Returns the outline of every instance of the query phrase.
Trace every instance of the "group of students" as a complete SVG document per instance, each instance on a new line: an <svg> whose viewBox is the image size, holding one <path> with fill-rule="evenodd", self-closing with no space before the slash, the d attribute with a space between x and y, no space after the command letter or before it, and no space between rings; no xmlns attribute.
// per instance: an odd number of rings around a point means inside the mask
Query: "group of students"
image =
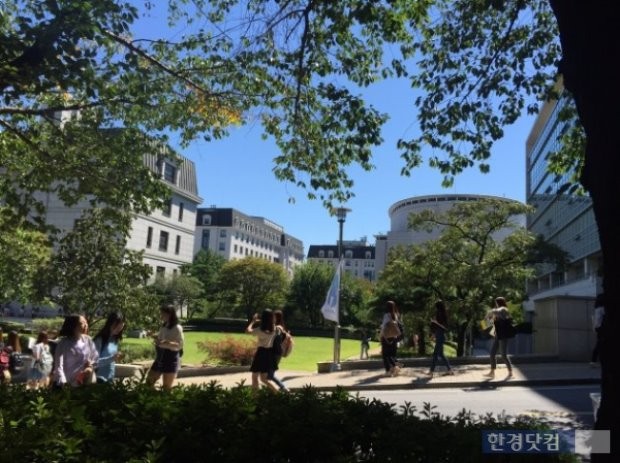
<svg viewBox="0 0 620 463"><path fill-rule="evenodd" d="M403 364L397 360L397 346L404 336L402 320L396 304L392 301L387 301L384 315L382 320L380 332L381 350L386 376L398 376ZM515 335L511 330L512 322L505 298L498 296L495 300L495 307L488 312L486 317L493 325L494 340L490 352L490 359L491 369L485 376L493 379L497 365L496 356L500 350L508 371L508 378L512 377L512 365L508 356L508 340ZM435 313L430 322L430 329L435 341L430 368L428 375L432 379L439 360L442 360L446 368L446 374L453 375L454 371L444 353L444 348L448 326L448 311L445 302L440 300L435 303Z"/></svg>
<svg viewBox="0 0 620 463"><path fill-rule="evenodd" d="M75 387L95 383L109 383L115 378L116 363L122 356L119 348L126 322L122 314L117 311L109 314L103 326L93 339L88 333L89 326L85 316L74 314L66 316L59 332L57 340L51 340L45 330L40 332L32 349L32 365L28 372L27 388L36 389L49 386L58 387L70 386ZM180 357L182 353L184 336L173 305L165 305L160 308L161 327L154 339L156 356L146 378L146 383L153 386L161 376L164 389L171 389L180 366ZM0 345L2 352L21 352L18 334L11 331L7 345L3 344L0 334ZM10 372L2 370L2 383L10 382Z"/></svg>

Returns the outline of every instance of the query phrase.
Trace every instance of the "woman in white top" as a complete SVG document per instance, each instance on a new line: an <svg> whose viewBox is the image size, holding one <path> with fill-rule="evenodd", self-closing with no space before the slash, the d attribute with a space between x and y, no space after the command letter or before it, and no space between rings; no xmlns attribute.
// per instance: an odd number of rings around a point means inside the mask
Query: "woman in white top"
<svg viewBox="0 0 620 463"><path fill-rule="evenodd" d="M32 349L33 366L31 368L28 375L28 388L33 389L37 389L40 387L47 387L49 384L50 376L53 364L53 357L50 351L48 343L48 332L44 330L39 333L36 342Z"/></svg>
<svg viewBox="0 0 620 463"><path fill-rule="evenodd" d="M167 390L171 389L176 378L178 370L180 366L180 358L183 347L184 339L182 327L179 323L175 307L170 304L160 306L160 313L162 325L154 341L156 349L156 358L151 367L147 376L146 383L151 386L155 384L159 378L163 376L162 382L163 388Z"/></svg>
<svg viewBox="0 0 620 463"><path fill-rule="evenodd" d="M277 368L277 362L272 349L274 339L276 334L273 310L265 309L261 316L255 314L246 329L246 333L255 335L257 338L257 349L252 362L250 369L252 373L252 386L255 390L259 388L259 378L262 383L274 391L278 391L278 387L270 381L268 377L269 373ZM260 326L255 328L254 325L260 321Z"/></svg>
<svg viewBox="0 0 620 463"><path fill-rule="evenodd" d="M402 334L399 326L400 316L398 309L394 301L386 301L386 307L381 326L380 335L381 341L382 355L386 376L397 376L400 372L400 363L396 360L397 352L397 347L399 338Z"/></svg>

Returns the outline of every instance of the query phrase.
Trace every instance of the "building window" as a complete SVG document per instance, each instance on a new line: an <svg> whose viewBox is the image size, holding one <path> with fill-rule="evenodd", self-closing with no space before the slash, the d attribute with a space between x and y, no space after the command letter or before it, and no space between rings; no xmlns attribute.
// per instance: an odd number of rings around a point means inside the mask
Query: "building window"
<svg viewBox="0 0 620 463"><path fill-rule="evenodd" d="M171 213L172 205L172 200L170 199L166 201L165 200L162 210L162 214L167 217L170 217Z"/></svg>
<svg viewBox="0 0 620 463"><path fill-rule="evenodd" d="M175 250L175 254L177 254L177 256L180 252L181 242L181 236L179 235L176 236Z"/></svg>
<svg viewBox="0 0 620 463"><path fill-rule="evenodd" d="M227 235L227 233L225 229L221 229L220 232L220 236L221 238L225 238Z"/></svg>
<svg viewBox="0 0 620 463"><path fill-rule="evenodd" d="M173 276L176 277L178 273L178 269L173 269Z"/></svg>
<svg viewBox="0 0 620 463"><path fill-rule="evenodd" d="M210 234L210 230L202 230L201 248L204 249L209 249Z"/></svg>
<svg viewBox="0 0 620 463"><path fill-rule="evenodd" d="M238 251L238 245L236 244L234 244L234 253L237 253Z"/></svg>
<svg viewBox="0 0 620 463"><path fill-rule="evenodd" d="M225 244L224 242L220 242L219 245L219 251L225 251Z"/></svg>
<svg viewBox="0 0 620 463"><path fill-rule="evenodd" d="M371 253L370 251L366 251L365 254L365 258L367 259L371 259Z"/></svg>
<svg viewBox="0 0 620 463"><path fill-rule="evenodd" d="M148 226L147 235L146 246L147 248L151 248L152 244L153 231L153 227Z"/></svg>
<svg viewBox="0 0 620 463"><path fill-rule="evenodd" d="M163 171L164 180L171 183L175 184L176 170L177 170L175 166L170 163L166 162L164 164L164 173Z"/></svg>
<svg viewBox="0 0 620 463"><path fill-rule="evenodd" d="M321 250L318 253L318 257L320 258L324 258L325 253L323 252L325 251Z"/></svg>
<svg viewBox="0 0 620 463"><path fill-rule="evenodd" d="M169 233L165 231L161 231L160 233L159 246L159 250L166 253L168 245Z"/></svg>
<svg viewBox="0 0 620 463"><path fill-rule="evenodd" d="M353 257L353 253L352 250L346 250L345 253L345 258L350 259Z"/></svg>
<svg viewBox="0 0 620 463"><path fill-rule="evenodd" d="M165 267L157 266L156 269L156 278L163 278L165 275Z"/></svg>
<svg viewBox="0 0 620 463"><path fill-rule="evenodd" d="M202 222L202 224L206 226L210 226L211 224L211 216L207 214L205 215L203 215Z"/></svg>
<svg viewBox="0 0 620 463"><path fill-rule="evenodd" d="M331 249L329 252L328 250L328 258L332 258L334 257L334 253Z"/></svg>
<svg viewBox="0 0 620 463"><path fill-rule="evenodd" d="M184 207L184 203L181 202L179 205L179 208L178 221L181 222L183 221Z"/></svg>

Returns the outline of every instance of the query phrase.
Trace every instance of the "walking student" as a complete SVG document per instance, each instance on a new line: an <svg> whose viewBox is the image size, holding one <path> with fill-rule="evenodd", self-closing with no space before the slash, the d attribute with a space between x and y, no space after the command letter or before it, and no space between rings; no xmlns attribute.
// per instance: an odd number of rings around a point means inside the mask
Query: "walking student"
<svg viewBox="0 0 620 463"><path fill-rule="evenodd" d="M497 297L495 300L496 307L487 313L487 318L494 323L495 337L490 353L491 370L485 376L492 378L494 377L497 364L496 357L499 348L501 349L502 357L507 367L508 371L507 378L512 377L512 365L507 354L508 342L511 336L510 330L512 326L512 321L506 304L506 300L502 297Z"/></svg>
<svg viewBox="0 0 620 463"><path fill-rule="evenodd" d="M434 316L431 320L431 330L435 339L435 343L430 370L428 374L432 379L438 359L442 359L447 369L447 374L454 374L450 364L444 353L445 336L446 334L448 323L448 319L447 308L445 302L440 300L436 302L435 307L436 311Z"/></svg>
<svg viewBox="0 0 620 463"><path fill-rule="evenodd" d="M594 367L597 365L599 354L598 356L599 348L601 341L601 336L602 332L601 327L603 324L603 319L605 316L605 306L603 300L603 294L599 294L594 302L594 313L592 316L592 327L596 335L596 341L592 350L592 357L590 360L590 366Z"/></svg>
<svg viewBox="0 0 620 463"><path fill-rule="evenodd" d="M174 305L170 304L165 304L160 307L160 317L162 324L157 335L154 339L156 351L156 357L148 373L146 381L148 385L153 386L162 376L162 385L164 390L170 390L174 383L181 363L180 359L184 341L184 336L182 327L179 322Z"/></svg>
<svg viewBox="0 0 620 463"><path fill-rule="evenodd" d="M28 378L27 385L29 389L35 389L48 387L53 364L53 358L48 344L49 340L47 331L43 330L38 333L35 345L33 346L32 351L33 364L28 373Z"/></svg>
<svg viewBox="0 0 620 463"><path fill-rule="evenodd" d="M280 310L274 310L274 316L275 330L276 332L272 348L274 360L273 369L270 370L268 374L268 379L276 384L281 391L288 391L283 381L276 377L275 373L279 368L279 364L282 357L282 344L289 333L284 324L283 312Z"/></svg>
<svg viewBox="0 0 620 463"><path fill-rule="evenodd" d="M395 302L390 300L386 304L385 312L382 320L380 333L382 357L386 376L397 376L400 372L400 367L396 359L397 353L398 340L401 335L401 331L399 327L400 315Z"/></svg>
<svg viewBox="0 0 620 463"><path fill-rule="evenodd" d="M259 382L268 387L274 391L278 391L278 387L268 378L269 372L277 369L272 347L276 333L276 328L273 311L269 309L265 309L260 316L255 314L246 329L246 333L251 334L257 337L257 347L250 369L252 373L252 387L257 390L260 386ZM254 326L260 322L259 327Z"/></svg>
<svg viewBox="0 0 620 463"><path fill-rule="evenodd" d="M94 342L99 354L98 366L96 372L96 377L97 383L108 383L113 381L115 376L115 369L116 361L120 358L119 345L125 325L123 315L119 312L112 312L108 315L104 325L94 338Z"/></svg>

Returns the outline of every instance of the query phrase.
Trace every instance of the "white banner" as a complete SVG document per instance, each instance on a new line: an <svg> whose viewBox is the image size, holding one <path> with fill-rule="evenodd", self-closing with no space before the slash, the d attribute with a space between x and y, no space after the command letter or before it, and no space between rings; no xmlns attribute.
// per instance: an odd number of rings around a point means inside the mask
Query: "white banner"
<svg viewBox="0 0 620 463"><path fill-rule="evenodd" d="M339 323L339 299L340 277L342 261L340 261L338 265L327 295L326 299L321 309L321 312L326 320L330 320Z"/></svg>

